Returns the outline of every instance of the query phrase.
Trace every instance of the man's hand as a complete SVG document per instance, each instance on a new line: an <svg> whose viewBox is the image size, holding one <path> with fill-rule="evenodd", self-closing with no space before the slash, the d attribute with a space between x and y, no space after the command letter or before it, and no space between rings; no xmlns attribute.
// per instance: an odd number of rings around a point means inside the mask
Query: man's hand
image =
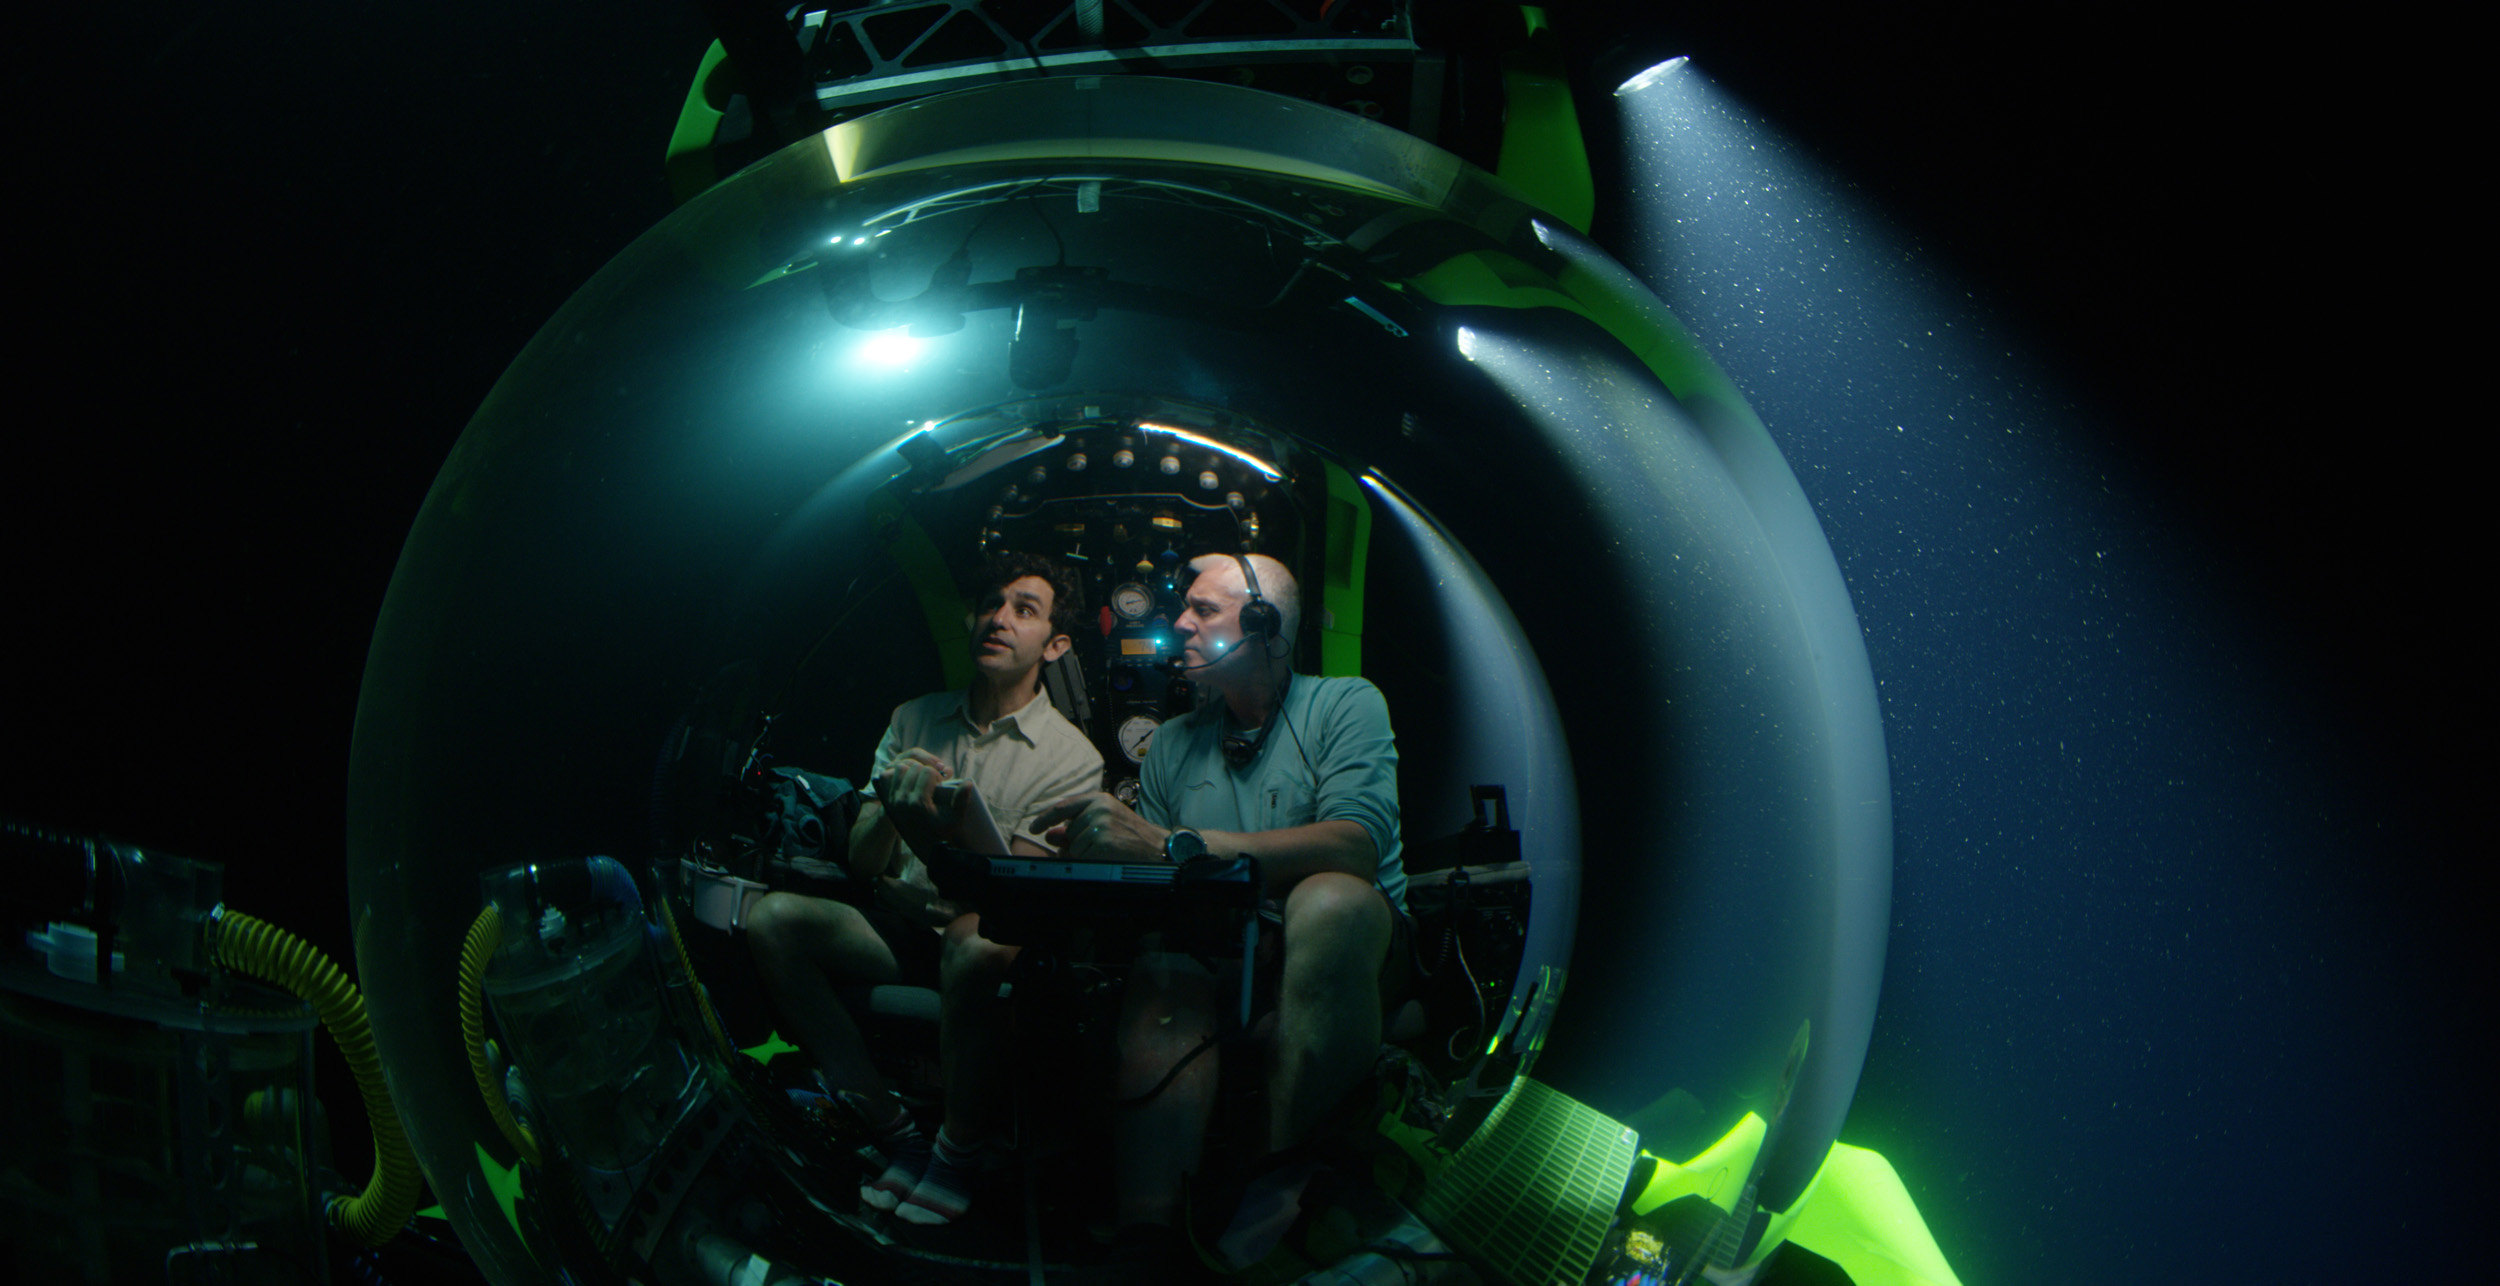
<svg viewBox="0 0 2500 1286"><path fill-rule="evenodd" d="M935 796L937 786L951 777L949 766L925 749L911 748L896 757L877 781L878 800L886 818L906 845L923 856L954 832L954 818L940 814Z"/></svg>
<svg viewBox="0 0 2500 1286"><path fill-rule="evenodd" d="M1161 861L1169 831L1151 824L1106 792L1090 792L1057 801L1036 819L1036 825L1048 827L1043 838L1060 848L1061 856L1075 860L1119 862Z"/></svg>
<svg viewBox="0 0 2500 1286"><path fill-rule="evenodd" d="M967 910L929 889L921 888L891 877L879 877L872 889L877 902L902 915L911 922L942 928Z"/></svg>

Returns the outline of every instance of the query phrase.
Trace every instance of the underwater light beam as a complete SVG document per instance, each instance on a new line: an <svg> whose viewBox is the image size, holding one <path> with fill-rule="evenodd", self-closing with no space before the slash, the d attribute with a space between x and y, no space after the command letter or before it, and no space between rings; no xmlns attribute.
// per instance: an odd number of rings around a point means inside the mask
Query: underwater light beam
<svg viewBox="0 0 2500 1286"><path fill-rule="evenodd" d="M1792 177L1769 167L1796 152L1719 97L1698 70L1683 62L1634 76L1612 99L1620 118L1625 187L1645 195L1631 204L1611 258L1566 228L1538 226L1537 237L1610 293L1647 314L1663 333L1686 332L1728 367L1677 375L1675 399L1743 502L1708 528L1720 539L1763 542L1771 557L1731 556L1721 566L1777 576L1785 587L1757 589L1761 602L1785 601L1802 651L1782 717L1812 736L1829 807L1796 823L1816 830L1828 919L1790 945L1822 989L1798 1016L1811 1018L1816 1050L1799 1071L1789 1132L1804 1140L1836 1136L1854 1094L1883 976L1890 895L1892 827L1883 730L1862 632L1818 517L1738 377L1748 370L1821 369L1825 358L1812 317L1770 325L1726 314L1740 301L1775 292L1846 317L1876 301L1831 291L1839 257L1887 244L1882 237L1826 234L1838 203L1808 208L1798 197L1825 188L1816 176ZM1469 357L1530 406L1571 400L1562 388L1533 388L1554 376L1527 366L1479 332ZM1823 1149L1780 1142L1760 1176L1765 1207L1788 1209L1810 1181ZM1584 483L1599 491L1646 473L1660 488L1677 489L1678 474L1632 447L1575 463ZM1820 253L1799 254L1791 214L1806 218ZM1589 406L1575 413L1604 419L1633 415L1631 406ZM1723 1002L1687 992L1675 1002L1698 1012ZM1680 976L1707 976L1707 960L1684 959ZM1705 489L1686 504L1725 504ZM1776 210L1782 222L1766 239L1762 224Z"/></svg>

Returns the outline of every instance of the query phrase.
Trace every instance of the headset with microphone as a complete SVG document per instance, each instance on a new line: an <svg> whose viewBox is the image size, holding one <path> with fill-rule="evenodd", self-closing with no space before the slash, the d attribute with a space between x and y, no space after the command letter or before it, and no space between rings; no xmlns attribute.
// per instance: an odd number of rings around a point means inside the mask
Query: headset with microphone
<svg viewBox="0 0 2500 1286"><path fill-rule="evenodd" d="M1254 635L1267 639L1266 651L1271 659L1286 654L1276 646L1281 642L1289 650L1292 641L1283 637L1281 611L1262 595L1253 565L1247 555L1231 554L1243 572L1248 597L1238 613L1243 643L1247 643ZM1220 641L1210 641L1209 648L1215 654L1212 659L1194 664L1185 664L1175 659L1165 667L1177 673L1209 668L1229 658L1230 649Z"/></svg>
<svg viewBox="0 0 2500 1286"><path fill-rule="evenodd" d="M1255 636L1266 640L1266 654L1271 660L1286 654L1277 647L1280 642L1289 651L1292 641L1283 635L1281 611L1262 595L1253 565L1245 554L1232 554L1242 571L1248 598L1238 612L1243 644ZM1286 722L1285 700L1290 691L1291 673L1289 668L1277 693L1276 718L1260 728L1249 732L1229 731L1222 735L1221 749L1226 762L1234 768L1245 768L1257 759L1270 729L1277 723ZM1299 748L1299 734L1286 725ZM1216 663L1212 661L1187 669L1195 669Z"/></svg>

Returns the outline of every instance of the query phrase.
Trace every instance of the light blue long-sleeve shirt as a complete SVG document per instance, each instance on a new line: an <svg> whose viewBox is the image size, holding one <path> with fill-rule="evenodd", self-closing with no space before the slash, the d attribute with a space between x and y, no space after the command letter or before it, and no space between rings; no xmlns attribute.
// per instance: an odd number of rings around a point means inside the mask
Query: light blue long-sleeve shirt
<svg viewBox="0 0 2500 1286"><path fill-rule="evenodd" d="M1239 730L1220 701L1168 721L1156 730L1141 769L1140 814L1155 825L1240 832L1270 831L1332 820L1357 822L1373 842L1379 858L1373 880L1394 905L1403 910L1405 889L1396 776L1397 754L1384 697L1364 679L1295 676L1255 759L1239 769L1226 762L1221 743L1226 732Z"/></svg>

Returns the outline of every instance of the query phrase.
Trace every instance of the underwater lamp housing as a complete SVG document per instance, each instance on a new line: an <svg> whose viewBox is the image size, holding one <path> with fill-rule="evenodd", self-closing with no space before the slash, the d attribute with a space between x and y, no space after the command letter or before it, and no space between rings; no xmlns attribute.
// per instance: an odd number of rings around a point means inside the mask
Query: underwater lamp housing
<svg viewBox="0 0 2500 1286"><path fill-rule="evenodd" d="M548 1156L594 1213L533 1188L459 1043L457 960L488 875L597 855L601 936L577 944L659 997L679 966L659 878L765 762L860 774L893 706L959 679L962 604L941 587L1000 545L1058 556L1105 585L1152 585L1207 542L1271 553L1303 572L1302 669L1371 677L1390 702L1408 845L1467 827L1473 786L1502 786L1533 904L1481 1075L1536 1077L1633 1129L1658 1157L1689 1158L1767 1121L1739 1178L1747 1217L1797 1202L1840 1129L1866 1047L1889 907L1889 795L1871 677L1839 573L1792 475L1733 389L1648 291L1576 232L1446 151L1342 111L1212 83L1117 76L1024 80L909 102L806 137L691 201L603 268L541 331L492 391L436 481L402 555L374 639L355 726L350 803L351 902L373 1029L432 1189L496 1281L558 1281L568 1255L663 1254L662 1215L731 1228L769 1163L731 1143L736 1055L675 999L651 1001L666 1038L617 1029L667 1057L631 1155ZM1151 682L1153 608L1132 620L1090 600L1111 665L1077 686L1104 722L1121 682ZM700 1183L671 1171L669 1128L701 1122ZM584 1251L557 1224L593 1222Z"/></svg>

